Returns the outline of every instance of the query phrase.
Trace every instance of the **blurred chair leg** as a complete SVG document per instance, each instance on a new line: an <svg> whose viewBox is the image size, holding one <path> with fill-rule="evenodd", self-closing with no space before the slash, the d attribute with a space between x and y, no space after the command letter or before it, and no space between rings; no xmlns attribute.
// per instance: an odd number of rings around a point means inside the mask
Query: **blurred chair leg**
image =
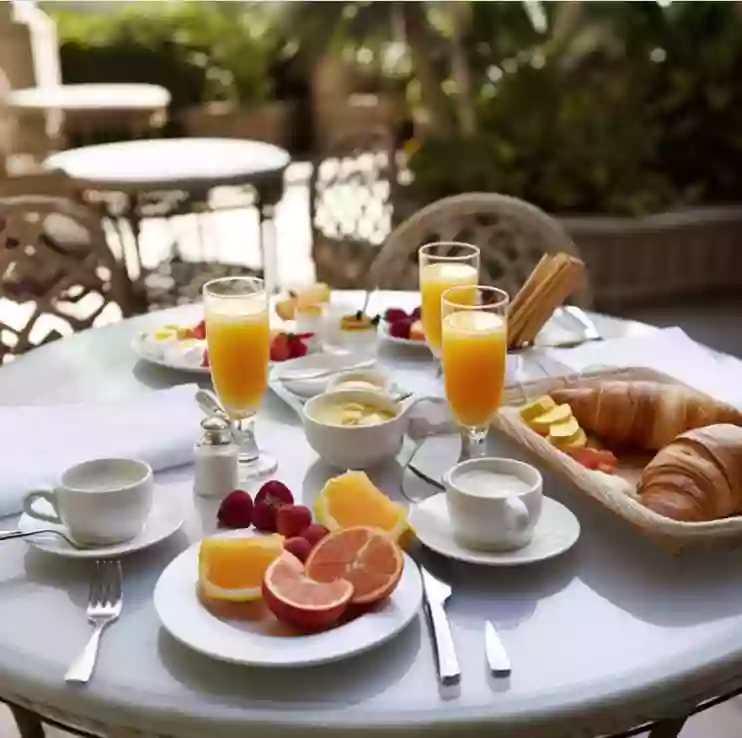
<svg viewBox="0 0 742 738"><path fill-rule="evenodd" d="M41 720L38 715L18 706L10 706L11 711L17 724L18 730L21 738L45 738L45 735Z"/></svg>
<svg viewBox="0 0 742 738"><path fill-rule="evenodd" d="M677 718L665 720L660 723L650 731L648 738L678 738L686 722L687 718L683 717L681 718Z"/></svg>

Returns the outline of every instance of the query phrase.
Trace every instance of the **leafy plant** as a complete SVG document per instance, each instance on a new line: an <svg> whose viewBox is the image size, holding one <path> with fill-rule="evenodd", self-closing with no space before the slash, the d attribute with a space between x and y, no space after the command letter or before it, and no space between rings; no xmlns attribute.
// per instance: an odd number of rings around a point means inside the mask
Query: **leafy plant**
<svg viewBox="0 0 742 738"><path fill-rule="evenodd" d="M67 82L146 82L163 85L171 92L173 109L216 100L227 100L244 103L264 100L271 94L269 64L277 42L267 21L267 14L256 6L217 2L185 2L181 3L139 2L102 13L49 10L57 24L63 79Z"/></svg>
<svg viewBox="0 0 742 738"><path fill-rule="evenodd" d="M572 7L573 16L559 26L552 15L550 33L540 36L520 23L492 33L490 44L477 43L472 59L478 74L480 135L473 139L435 136L424 139L408 162L414 178L412 190L424 202L456 192L478 190L497 191L521 197L554 212L639 214L687 203L739 200L742 193L742 50L738 42L742 24L733 3L675 3L666 9L654 3L603 3L551 4ZM477 3L479 18L473 27L482 37L504 11L498 4Z"/></svg>

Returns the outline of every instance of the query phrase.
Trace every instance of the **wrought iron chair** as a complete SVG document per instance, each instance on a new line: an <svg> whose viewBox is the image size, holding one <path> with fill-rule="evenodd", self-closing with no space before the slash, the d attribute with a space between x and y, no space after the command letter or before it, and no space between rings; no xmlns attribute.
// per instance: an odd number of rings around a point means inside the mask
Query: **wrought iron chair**
<svg viewBox="0 0 742 738"><path fill-rule="evenodd" d="M0 362L56 338L135 313L142 305L123 267L110 251L99 218L87 208L63 198L40 196L21 196L0 199Z"/></svg>
<svg viewBox="0 0 742 738"><path fill-rule="evenodd" d="M480 273L483 281L500 287L512 295L517 292L543 254L561 252L579 255L577 248L560 224L537 207L519 199L495 193L468 193L444 198L431 204L414 214L394 230L369 269L367 286L389 289L416 289L418 284L417 250L422 244L437 241L463 242L475 244L481 249ZM574 303L589 307L591 301L589 286L585 282L572 297Z"/></svg>
<svg viewBox="0 0 742 738"><path fill-rule="evenodd" d="M363 281L369 267L392 226L392 202L397 180L397 171L394 142L390 132L385 128L363 129L349 133L329 144L315 162L310 179L310 213L312 237L312 254L316 267L317 279L338 288L353 288Z"/></svg>

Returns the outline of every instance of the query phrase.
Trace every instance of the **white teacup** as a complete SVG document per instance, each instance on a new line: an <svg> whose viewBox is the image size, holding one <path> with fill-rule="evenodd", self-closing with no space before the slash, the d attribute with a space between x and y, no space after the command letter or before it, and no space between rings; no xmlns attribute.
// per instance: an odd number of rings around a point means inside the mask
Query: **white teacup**
<svg viewBox="0 0 742 738"><path fill-rule="evenodd" d="M27 493L23 501L24 512L31 517L47 522L64 525L74 539L81 543L104 545L124 542L133 538L140 532L152 506L154 482L152 469L143 461L124 458L107 458L88 461L71 467L63 473L59 484L54 490L40 490ZM52 506L54 513L48 514L35 509L34 504L38 499L44 499Z"/></svg>
<svg viewBox="0 0 742 738"><path fill-rule="evenodd" d="M535 526L541 514L543 494L543 481L540 472L531 465L512 459L485 457L461 462L448 471L444 478L448 511L455 536L462 546L473 549L486 550L511 550L523 547L531 541Z"/></svg>

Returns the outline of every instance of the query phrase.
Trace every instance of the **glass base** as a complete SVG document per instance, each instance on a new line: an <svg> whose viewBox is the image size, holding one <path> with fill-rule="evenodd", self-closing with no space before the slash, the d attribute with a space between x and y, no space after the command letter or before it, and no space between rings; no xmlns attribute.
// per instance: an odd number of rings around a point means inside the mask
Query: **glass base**
<svg viewBox="0 0 742 738"><path fill-rule="evenodd" d="M257 456L251 456L248 458L240 457L238 471L240 481L250 480L271 475L276 472L278 466L278 462L273 456L262 453Z"/></svg>
<svg viewBox="0 0 742 738"><path fill-rule="evenodd" d="M482 427L462 427L461 432L461 451L458 459L458 463L472 459L483 457L487 455L487 439L489 428L487 425Z"/></svg>

